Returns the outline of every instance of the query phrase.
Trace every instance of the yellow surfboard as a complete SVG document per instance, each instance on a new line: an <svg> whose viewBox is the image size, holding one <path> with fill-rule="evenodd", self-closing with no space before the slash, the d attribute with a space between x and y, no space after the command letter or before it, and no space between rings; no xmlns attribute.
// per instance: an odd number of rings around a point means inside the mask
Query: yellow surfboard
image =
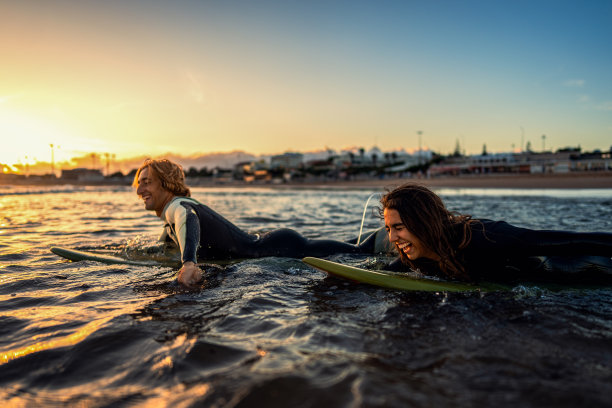
<svg viewBox="0 0 612 408"><path fill-rule="evenodd" d="M403 274L394 272L374 270L369 270L314 257L306 257L301 260L308 265L331 275L357 282L393 289L412 291L449 291L458 292L484 290L480 286L413 277Z"/></svg>

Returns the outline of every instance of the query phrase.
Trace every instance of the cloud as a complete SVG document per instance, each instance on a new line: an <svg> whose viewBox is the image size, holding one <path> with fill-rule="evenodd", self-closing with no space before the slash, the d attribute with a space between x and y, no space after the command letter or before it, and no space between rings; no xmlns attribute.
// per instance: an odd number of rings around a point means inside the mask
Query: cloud
<svg viewBox="0 0 612 408"><path fill-rule="evenodd" d="M591 100L590 99L589 95L578 95L578 102L581 103L587 103Z"/></svg>
<svg viewBox="0 0 612 408"><path fill-rule="evenodd" d="M582 79L571 79L564 82L564 86L568 87L577 88L581 88L585 85L586 81Z"/></svg>
<svg viewBox="0 0 612 408"><path fill-rule="evenodd" d="M608 102L603 102L597 105L596 108L597 110L606 111L612 111L612 101L606 101Z"/></svg>
<svg viewBox="0 0 612 408"><path fill-rule="evenodd" d="M204 96L200 82L197 79L190 71L186 70L183 73L184 78L188 81L188 91L190 95L196 103L202 103L204 100Z"/></svg>

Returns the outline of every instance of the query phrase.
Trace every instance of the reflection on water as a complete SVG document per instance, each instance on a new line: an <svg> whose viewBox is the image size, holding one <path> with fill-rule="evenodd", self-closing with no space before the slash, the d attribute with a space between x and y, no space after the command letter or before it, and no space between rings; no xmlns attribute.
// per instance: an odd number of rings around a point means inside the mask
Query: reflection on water
<svg viewBox="0 0 612 408"><path fill-rule="evenodd" d="M266 258L206 267L206 280L201 290L187 292L175 284L172 262L156 268L63 261L47 250L53 245L145 256L143 249L153 247L162 225L154 215L145 212L131 189L119 187L4 188L0 193L0 401L13 406L63 405L268 406L609 406L612 372L612 288L550 290L543 288L519 286L510 291L493 293L428 293L391 291L328 278L292 258ZM194 195L246 230L260 232L281 227L295 228L309 237L355 238L359 231L365 202L374 190L296 190L195 188ZM483 218L502 219L531 228L612 231L612 190L523 191L519 190L443 189L438 191L451 209ZM384 258L337 256L333 259L367 266ZM365 232L381 225L372 202L366 214Z"/></svg>
<svg viewBox="0 0 612 408"><path fill-rule="evenodd" d="M583 199L596 198L612 198L612 189L530 189L508 188L440 188L434 190L439 194L445 196L463 195L468 196L486 196L501 197L505 196L540 197L565 198L579 198Z"/></svg>

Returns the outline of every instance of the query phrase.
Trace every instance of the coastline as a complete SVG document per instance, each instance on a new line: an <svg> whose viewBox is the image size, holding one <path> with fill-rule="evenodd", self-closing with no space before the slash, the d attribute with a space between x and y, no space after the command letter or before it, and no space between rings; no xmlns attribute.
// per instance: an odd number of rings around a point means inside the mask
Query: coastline
<svg viewBox="0 0 612 408"><path fill-rule="evenodd" d="M292 182L279 184L263 183L194 184L198 187L237 187L241 186L278 188L305 189L311 188L324 189L383 189L393 188L407 182L419 183L431 188L505 188L528 189L612 189L612 172L590 172L588 173L544 174L505 174L483 175L452 176L429 178L409 177L397 178L319 181Z"/></svg>
<svg viewBox="0 0 612 408"><path fill-rule="evenodd" d="M187 184L191 187L216 188L239 188L243 187L281 189L378 189L383 190L395 187L408 182L419 183L431 188L499 188L522 189L612 189L612 171L593 172L552 173L544 174L514 174L504 173L473 175L426 177L410 177L360 178L349 180L313 180L282 182L260 181L248 182L233 180L227 180L223 181L199 178L187 178ZM127 182L115 180L111 181L69 181L58 179L56 180L25 180L18 182L13 181L8 183L0 181L0 186L83 185L87 186L120 185L127 186L131 185L131 179Z"/></svg>

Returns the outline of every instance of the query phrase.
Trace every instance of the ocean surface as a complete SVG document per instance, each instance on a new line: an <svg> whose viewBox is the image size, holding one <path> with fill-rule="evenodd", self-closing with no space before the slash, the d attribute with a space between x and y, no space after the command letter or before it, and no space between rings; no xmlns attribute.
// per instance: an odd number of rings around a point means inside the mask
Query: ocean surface
<svg viewBox="0 0 612 408"><path fill-rule="evenodd" d="M427 293L394 291L333 279L291 258L265 258L207 267L203 287L189 291L175 284L176 263L170 254L157 253L161 221L145 209L130 187L9 187L0 187L0 406L54 406L103 407L132 406L289 407L610 407L612 392L612 288L553 289L534 286L515 286L512 290L488 293ZM366 213L364 232L382 226L374 211L380 191L341 189L194 188L192 194L247 231L262 232L281 227L293 228L311 238L353 239L358 235L365 203L376 192ZM501 219L529 228L612 232L612 190L585 190L438 189L449 208L483 218ZM69 262L49 252L51 245L161 261L158 267L107 265L89 261ZM341 255L331 259L364 267L384 262L385 258Z"/></svg>

